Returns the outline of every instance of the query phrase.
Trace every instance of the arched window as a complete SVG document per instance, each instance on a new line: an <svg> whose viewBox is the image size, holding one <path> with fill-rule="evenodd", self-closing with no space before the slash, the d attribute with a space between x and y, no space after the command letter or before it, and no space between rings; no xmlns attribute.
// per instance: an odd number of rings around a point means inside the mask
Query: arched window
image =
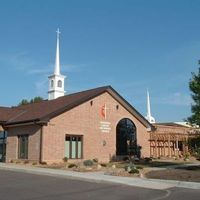
<svg viewBox="0 0 200 200"><path fill-rule="evenodd" d="M127 118L122 118L117 125L116 130L116 155L127 155L131 154L133 155L137 155L137 142L136 127L134 123L129 119Z"/></svg>
<svg viewBox="0 0 200 200"><path fill-rule="evenodd" d="M62 81L60 79L57 84L57 87L62 87Z"/></svg>
<svg viewBox="0 0 200 200"><path fill-rule="evenodd" d="M52 89L54 85L54 81L52 80L51 80L51 87Z"/></svg>

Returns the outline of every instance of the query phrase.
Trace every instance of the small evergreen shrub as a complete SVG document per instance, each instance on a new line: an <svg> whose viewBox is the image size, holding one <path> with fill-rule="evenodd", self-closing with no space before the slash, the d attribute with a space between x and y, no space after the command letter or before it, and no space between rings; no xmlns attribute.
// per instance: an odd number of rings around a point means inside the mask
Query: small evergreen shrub
<svg viewBox="0 0 200 200"><path fill-rule="evenodd" d="M135 168L133 168L128 172L131 174L139 174L139 170Z"/></svg>
<svg viewBox="0 0 200 200"><path fill-rule="evenodd" d="M127 164L129 165L125 166L125 170L129 173L134 173L132 174L136 173L139 173L139 171L134 164Z"/></svg>
<svg viewBox="0 0 200 200"><path fill-rule="evenodd" d="M64 157L63 160L64 162L68 162L68 158L66 157Z"/></svg>
<svg viewBox="0 0 200 200"><path fill-rule="evenodd" d="M68 168L72 168L77 167L77 165L73 163L70 163L68 166Z"/></svg>
<svg viewBox="0 0 200 200"><path fill-rule="evenodd" d="M87 160L83 161L84 166L87 166L85 167L89 166L93 166L93 164L94 164L92 160Z"/></svg>
<svg viewBox="0 0 200 200"><path fill-rule="evenodd" d="M32 165L37 165L37 162L32 162Z"/></svg>
<svg viewBox="0 0 200 200"><path fill-rule="evenodd" d="M47 162L43 161L39 163L42 165L47 165Z"/></svg>

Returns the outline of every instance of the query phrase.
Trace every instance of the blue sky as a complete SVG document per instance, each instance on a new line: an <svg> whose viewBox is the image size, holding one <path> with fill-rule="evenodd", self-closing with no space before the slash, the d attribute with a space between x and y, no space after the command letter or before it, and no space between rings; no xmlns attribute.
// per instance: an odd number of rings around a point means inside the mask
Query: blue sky
<svg viewBox="0 0 200 200"><path fill-rule="evenodd" d="M146 114L146 87L150 90L152 113L158 122L169 121L180 121L190 115L191 98L188 83L192 71L196 72L198 68L198 61L200 57L200 0L194 0L108 0L50 0L46 1L36 0L29 0L7 1L0 0L0 68L1 72L0 87L1 92L0 105L5 106L17 105L23 98L29 99L36 96L47 98L48 82L47 76L53 72L55 56L56 38L56 30L59 26L61 32L60 45L61 72L67 76L65 87L67 94L104 85L110 85L115 89L139 111L144 115Z"/></svg>

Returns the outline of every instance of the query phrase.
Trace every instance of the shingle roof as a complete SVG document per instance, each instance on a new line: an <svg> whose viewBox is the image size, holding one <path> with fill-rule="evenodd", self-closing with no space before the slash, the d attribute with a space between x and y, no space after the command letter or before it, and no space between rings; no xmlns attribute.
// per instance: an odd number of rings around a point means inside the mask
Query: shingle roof
<svg viewBox="0 0 200 200"><path fill-rule="evenodd" d="M161 123L156 123L153 125L160 125L167 126L180 127L187 127L184 125L179 124L172 122L165 122Z"/></svg>
<svg viewBox="0 0 200 200"><path fill-rule="evenodd" d="M4 107L0 107L0 122L5 122L2 124L7 125L24 123L36 121L37 122L41 121L46 122L50 119L77 106L105 92L113 93L116 95L131 109L139 120L143 122L147 127L151 126L143 116L138 112L124 99L110 86L103 86L105 87L101 87L84 91L72 94L67 95L53 100L44 100L40 102L31 104L14 107L8 108Z"/></svg>

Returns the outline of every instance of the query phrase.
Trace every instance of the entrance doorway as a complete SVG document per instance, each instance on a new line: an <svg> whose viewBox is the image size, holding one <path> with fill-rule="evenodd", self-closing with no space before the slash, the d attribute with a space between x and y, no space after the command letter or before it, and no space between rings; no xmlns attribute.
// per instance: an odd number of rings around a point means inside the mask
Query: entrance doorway
<svg viewBox="0 0 200 200"><path fill-rule="evenodd" d="M4 131L0 131L0 162L5 162L6 152L6 132Z"/></svg>
<svg viewBox="0 0 200 200"><path fill-rule="evenodd" d="M116 155L119 156L133 155L137 155L137 142L136 127L134 123L129 119L128 118L124 118L118 122L116 129Z"/></svg>

